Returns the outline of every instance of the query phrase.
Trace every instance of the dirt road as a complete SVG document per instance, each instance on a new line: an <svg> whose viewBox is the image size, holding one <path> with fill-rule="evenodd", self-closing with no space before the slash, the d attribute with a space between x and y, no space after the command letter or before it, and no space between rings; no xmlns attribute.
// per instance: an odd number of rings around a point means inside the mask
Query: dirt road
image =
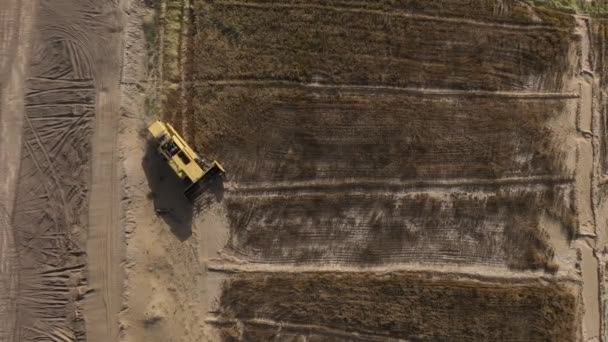
<svg viewBox="0 0 608 342"><path fill-rule="evenodd" d="M32 19L35 14L34 1L9 0L4 2L0 8L0 340L10 342L15 341L15 326L17 318L18 261L15 246L14 232L11 223L11 216L15 194L15 188L21 151L21 131L24 109L24 83Z"/></svg>
<svg viewBox="0 0 608 342"><path fill-rule="evenodd" d="M81 340L110 341L118 339L117 315L121 305L121 230L117 220L120 203L118 189L112 185L117 182L116 161L113 153L120 96L118 89L121 67L122 37L120 4L115 1L62 0L38 3L29 39L21 38L32 45L26 54L13 56L12 60L26 63L25 68L1 64L2 77L21 71L23 81L14 88L23 91L21 103L16 95L3 103L2 122L10 122L2 128L22 134L22 138L10 133L7 138L23 142L13 144L2 142L2 146L21 146L21 155L4 153L3 159L12 158L11 162L3 165L19 166L16 187L12 190L3 184L3 188L15 196L14 208L10 207L15 249L19 262L15 268L18 278L15 322L13 336L17 341L50 340L73 341ZM13 117L3 115L7 104L17 107L21 104L25 110L12 112ZM17 1L2 5L3 10L10 10L11 6L24 8L30 2ZM6 33L2 45L21 41ZM8 14L13 18L20 18L18 10ZM3 248L2 252L12 252L11 248ZM10 80L20 81L14 74ZM2 238L10 238L10 234L3 234ZM1 170L9 174L16 172Z"/></svg>
<svg viewBox="0 0 608 342"><path fill-rule="evenodd" d="M88 265L90 286L100 292L88 300L85 310L87 317L87 336L89 341L114 341L119 339L118 315L122 307L123 265L124 252L123 231L120 220L121 188L118 161L117 138L121 94L119 85L122 68L124 24L123 1L110 1L102 2L91 0L90 5L96 5L99 17L103 24L99 28L103 44L92 45L93 53L93 74L96 92L95 117L95 132L92 138L92 169L91 192L89 212L89 234L87 244ZM95 43L97 33L93 32L89 37L91 42Z"/></svg>

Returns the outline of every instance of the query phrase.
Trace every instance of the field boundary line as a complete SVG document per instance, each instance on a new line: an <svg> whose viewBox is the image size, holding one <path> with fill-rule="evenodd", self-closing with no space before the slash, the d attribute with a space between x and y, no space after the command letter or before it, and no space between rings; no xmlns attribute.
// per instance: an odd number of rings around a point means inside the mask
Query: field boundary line
<svg viewBox="0 0 608 342"><path fill-rule="evenodd" d="M539 185L543 186L558 185L565 185L573 183L574 179L570 177L554 176L533 176L531 177L514 177L494 179L456 179L434 180L415 180L407 181L387 179L383 180L364 178L357 178L338 181L330 180L290 181L241 183L235 186L231 186L227 188L228 192L235 193L244 193L296 191L325 191L342 187L349 188L351 191L364 188L367 193L372 188L386 190L386 188L396 188L402 191L406 189L445 188L470 187L521 186Z"/></svg>
<svg viewBox="0 0 608 342"><path fill-rule="evenodd" d="M463 96L486 97L496 97L526 99L576 99L580 98L580 94L576 92L553 92L531 91L497 91L475 90L464 90L445 88L433 88L405 87L381 85L334 84L313 82L314 83L307 83L295 81L279 80L258 80L236 79L226 79L222 80L197 80L193 82L184 82L183 85L192 87L203 86L239 86L294 87L328 89L367 90L372 90L402 92L420 95L443 96Z"/></svg>
<svg viewBox="0 0 608 342"><path fill-rule="evenodd" d="M472 26L490 27L514 30L537 30L560 31L565 31L567 30L548 25L530 24L531 25L508 23L494 22L464 18L435 16L426 14L418 14L397 10L389 12L388 11L342 6L335 6L311 4L291 4L263 3L252 1L245 2L241 1L215 1L213 5L234 6L256 8L266 8L275 9L279 8L290 9L294 8L328 10L328 11L373 14L385 16L409 18L414 20L447 22L458 24L466 24Z"/></svg>

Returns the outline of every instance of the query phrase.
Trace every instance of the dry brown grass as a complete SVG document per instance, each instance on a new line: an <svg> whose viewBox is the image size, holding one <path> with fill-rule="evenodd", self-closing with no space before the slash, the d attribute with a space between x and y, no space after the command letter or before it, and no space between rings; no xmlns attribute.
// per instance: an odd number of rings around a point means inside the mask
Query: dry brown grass
<svg viewBox="0 0 608 342"><path fill-rule="evenodd" d="M238 275L226 284L220 300L220 318L246 320L255 318L295 324L301 323L356 332L373 334L418 341L576 341L578 314L577 298L569 288L552 281L543 283L536 281L507 282L500 280L483 281L438 279L432 274L395 273L391 274L351 273L307 273L299 274L256 273Z"/></svg>
<svg viewBox="0 0 608 342"><path fill-rule="evenodd" d="M192 76L197 80L251 79L260 80L285 80L310 82L429 87L467 89L562 89L562 75L568 70L567 54L572 34L573 22L571 17L542 11L527 11L519 6L509 15L491 16L489 10L477 10L474 3L468 6L442 5L438 2L411 1L392 6L388 3L329 1L318 2L298 1L269 2L197 1L196 10ZM459 8L457 12L469 19L499 23L507 17L518 23L518 28L506 28L498 25L482 26L460 21L435 20L424 17L411 17L402 14L429 15L452 18L449 12ZM534 12L542 17L541 28L532 30ZM437 7L445 8L437 14Z"/></svg>

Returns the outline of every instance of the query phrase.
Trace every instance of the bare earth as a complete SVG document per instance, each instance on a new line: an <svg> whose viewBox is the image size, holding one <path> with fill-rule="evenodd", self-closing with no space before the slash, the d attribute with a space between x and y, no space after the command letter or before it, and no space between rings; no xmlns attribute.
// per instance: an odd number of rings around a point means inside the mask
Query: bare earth
<svg viewBox="0 0 608 342"><path fill-rule="evenodd" d="M123 341L127 342L264 341L608 341L608 196L607 106L608 72L608 19L564 12L515 1L215 0L4 0L0 5L0 341ZM170 122L205 156L218 159L228 171L226 180L213 179L194 206L185 200L182 185L146 141L145 126L156 117Z"/></svg>

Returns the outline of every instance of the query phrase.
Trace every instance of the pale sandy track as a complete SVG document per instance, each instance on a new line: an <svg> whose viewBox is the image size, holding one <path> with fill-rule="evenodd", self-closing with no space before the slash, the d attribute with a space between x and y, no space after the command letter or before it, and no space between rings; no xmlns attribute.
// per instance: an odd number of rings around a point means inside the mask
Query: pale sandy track
<svg viewBox="0 0 608 342"><path fill-rule="evenodd" d="M10 224L9 215L0 204L0 299L0 341L14 341L14 332L16 317L16 300L17 282L16 255L14 245L13 229Z"/></svg>
<svg viewBox="0 0 608 342"><path fill-rule="evenodd" d="M25 76L29 35L34 14L33 1L8 0L3 2L0 8L0 340L9 342L16 341L18 274L18 261L15 245L14 230L11 224L11 215L13 208L21 145L21 130L24 107L23 99L24 95L23 85Z"/></svg>
<svg viewBox="0 0 608 342"><path fill-rule="evenodd" d="M26 54L14 56L13 61L24 62L27 67L12 67L11 79L20 93L12 92L9 100L2 103L2 113L6 112L7 104L12 105L11 116L2 115L2 128L12 133L3 136L0 172L18 176L17 186L2 184L0 199L11 204L7 211L13 214L11 220L14 231L4 232L0 237L1 254L15 253L19 261L19 268L6 264L14 259L2 255L2 277L14 268L17 274L16 311L8 314L15 320L1 319L0 332L9 331L17 341L115 341L118 337L117 315L121 307L122 282L120 269L122 236L117 219L120 204L117 186L106 182L118 182L113 153L120 96L118 90L121 60L120 7L115 1L62 0L36 3L38 10L36 20L31 29L31 38L18 40L32 43ZM5 152L8 145L22 150L19 170L9 168L19 164L19 154ZM14 277L9 277L0 283L12 287ZM10 303L1 307L0 316L12 307ZM90 200L100 201L88 213ZM14 210L6 192L15 196ZM13 236L16 248L7 245ZM102 194L109 193L111 198L97 198ZM11 296L10 289L1 293ZM23 7L30 2L20 1Z"/></svg>
<svg viewBox="0 0 608 342"><path fill-rule="evenodd" d="M87 337L89 341L114 341L119 340L118 315L122 307L123 265L123 233L120 221L121 188L118 168L117 139L120 102L121 98L119 84L122 69L123 29L124 25L122 1L105 3L105 11L100 13L100 19L103 18L104 46L97 45L93 48L94 54L93 60L95 64L94 72L96 76L95 82L97 91L95 129L92 142L92 169L91 194L89 212L89 237L87 243L90 285L97 293L86 302L85 311L87 318Z"/></svg>
<svg viewBox="0 0 608 342"><path fill-rule="evenodd" d="M542 278L549 279L554 278L542 271L520 272L506 269L502 267L479 265L454 265L411 263L390 264L375 266L354 266L335 264L314 265L316 264L287 265L263 263L249 263L238 259L229 261L221 259L211 259L206 264L208 271L230 274L253 272L266 272L271 273L280 272L291 273L324 272L344 273L351 272L369 272L381 274L404 271L417 272L427 272L431 274L438 274L451 277L459 277L471 279L480 279L501 278L513 280L528 280ZM560 281L581 285L581 280L570 270L562 270L556 275Z"/></svg>
<svg viewBox="0 0 608 342"><path fill-rule="evenodd" d="M248 2L236 1L218 1L217 4L228 6L237 6L274 9L273 8L307 8L339 12L352 12L369 14L411 18L415 20L420 20L436 22L447 22L480 27L485 28L494 28L508 30L557 30L553 27L544 25L523 25L494 22L454 17L447 17L418 14L414 14L409 12L395 11L388 12L380 10L372 10L354 7L307 4L275 4L263 3L252 1Z"/></svg>

